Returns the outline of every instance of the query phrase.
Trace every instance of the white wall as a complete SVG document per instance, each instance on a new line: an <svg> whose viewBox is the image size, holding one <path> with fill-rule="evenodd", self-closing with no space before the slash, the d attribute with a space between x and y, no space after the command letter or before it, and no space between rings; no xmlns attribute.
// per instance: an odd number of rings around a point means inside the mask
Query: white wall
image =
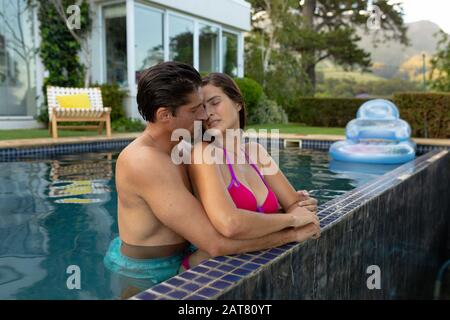
<svg viewBox="0 0 450 320"><path fill-rule="evenodd" d="M226 25L245 31L250 31L251 27L250 12L251 7L248 2L241 0L147 0L147 2L152 2L174 9Z"/></svg>
<svg viewBox="0 0 450 320"><path fill-rule="evenodd" d="M13 117L4 116L0 117L0 136L1 134L1 130L16 129L33 129L44 128L44 124L41 123L36 120L31 116L15 116Z"/></svg>

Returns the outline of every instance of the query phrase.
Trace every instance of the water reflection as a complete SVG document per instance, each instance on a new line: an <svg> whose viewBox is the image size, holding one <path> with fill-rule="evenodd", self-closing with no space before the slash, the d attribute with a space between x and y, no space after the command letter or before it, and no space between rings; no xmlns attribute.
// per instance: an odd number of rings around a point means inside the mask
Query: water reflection
<svg viewBox="0 0 450 320"><path fill-rule="evenodd" d="M0 163L0 201L2 205L0 217L0 299L72 299L111 298L111 292L109 274L102 265L103 254L113 235L116 211L115 195L111 196L115 191L113 176L114 164L113 153L100 153L61 157L56 160L29 162ZM66 286L66 267L72 264L79 265L82 273L82 290L68 290Z"/></svg>
<svg viewBox="0 0 450 320"><path fill-rule="evenodd" d="M331 160L329 166L330 171L339 175L343 178L354 180L360 185L364 184L377 177L397 168L400 164L377 164L355 163L344 162L342 161Z"/></svg>
<svg viewBox="0 0 450 320"><path fill-rule="evenodd" d="M315 150L292 148L280 149L280 166L283 172L296 190L305 189L322 204L356 187L359 183L349 177L339 176L335 173L329 170L329 158L327 153Z"/></svg>
<svg viewBox="0 0 450 320"><path fill-rule="evenodd" d="M0 298L7 299L12 299L22 290L46 277L47 273L41 264L48 252L48 244L49 238L47 230L43 228L41 222L54 207L45 199L45 190L48 184L43 178L46 167L43 163L0 163L0 200L1 204L0 213Z"/></svg>

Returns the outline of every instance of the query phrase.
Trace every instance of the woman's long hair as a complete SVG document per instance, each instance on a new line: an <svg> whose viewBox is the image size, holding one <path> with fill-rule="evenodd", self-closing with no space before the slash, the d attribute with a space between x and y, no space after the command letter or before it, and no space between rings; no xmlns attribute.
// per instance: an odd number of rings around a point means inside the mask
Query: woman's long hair
<svg viewBox="0 0 450 320"><path fill-rule="evenodd" d="M240 128L243 130L246 124L246 112L245 103L241 91L236 83L231 77L226 74L222 73L211 73L202 79L202 87L210 84L214 86L222 89L222 90L232 101L242 106L239 112L239 116Z"/></svg>

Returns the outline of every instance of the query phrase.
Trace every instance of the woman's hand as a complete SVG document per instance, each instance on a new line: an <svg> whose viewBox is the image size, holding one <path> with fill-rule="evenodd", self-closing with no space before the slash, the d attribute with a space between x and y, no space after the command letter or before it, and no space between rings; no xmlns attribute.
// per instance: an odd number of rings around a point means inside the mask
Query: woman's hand
<svg viewBox="0 0 450 320"><path fill-rule="evenodd" d="M297 206L306 208L306 209L315 214L317 214L317 205L318 201L315 198L309 197L309 193L305 190L300 190L296 193L300 195L300 200L301 201L297 202Z"/></svg>

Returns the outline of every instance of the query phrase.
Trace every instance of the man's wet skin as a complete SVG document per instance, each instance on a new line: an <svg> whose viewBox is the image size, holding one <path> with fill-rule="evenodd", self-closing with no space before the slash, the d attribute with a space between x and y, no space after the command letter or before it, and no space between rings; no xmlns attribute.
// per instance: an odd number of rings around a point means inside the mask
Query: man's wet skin
<svg viewBox="0 0 450 320"><path fill-rule="evenodd" d="M172 161L170 157L171 148L170 141L170 135L166 136L154 132L151 128L147 127L143 134L132 142L122 153L118 162L117 178L119 194L119 217L121 233L121 253L131 258L140 259L162 258L183 253L189 244L186 240L168 228L157 219L149 205L143 201L140 195L142 190L135 190L128 170L133 170L130 164L135 163L140 166L149 164L141 164L142 157L136 158L136 154L145 157L147 163L153 163L159 161L164 157L163 161ZM178 109L175 114L171 125L173 129L183 128L193 133L193 127L194 121L200 121L206 118L200 90L189 95L189 102ZM179 186L192 192L186 166L182 164L176 167L183 184ZM160 142L166 140L170 143L163 144Z"/></svg>

